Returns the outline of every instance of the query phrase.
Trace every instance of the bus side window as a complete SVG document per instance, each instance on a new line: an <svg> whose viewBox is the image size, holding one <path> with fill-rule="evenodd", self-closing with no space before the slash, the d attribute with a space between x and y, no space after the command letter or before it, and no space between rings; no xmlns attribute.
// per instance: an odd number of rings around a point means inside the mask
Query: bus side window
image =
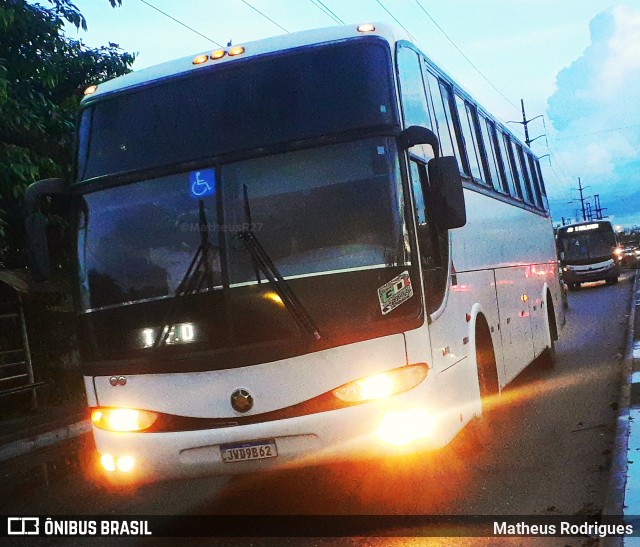
<svg viewBox="0 0 640 547"><path fill-rule="evenodd" d="M509 187L509 194L516 199L522 200L522 194L516 176L510 150L510 141L508 136L501 131L498 131L497 138L500 153L502 169Z"/></svg>
<svg viewBox="0 0 640 547"><path fill-rule="evenodd" d="M463 170L471 177L478 180L483 180L484 178L481 172L478 142L474 121L470 107L463 98L456 94L455 99L459 121L461 126L461 139L464 144L463 148L466 153L462 153L463 166Z"/></svg>
<svg viewBox="0 0 640 547"><path fill-rule="evenodd" d="M445 295L448 277L449 250L448 231L439 229L433 220L433 216L430 211L430 204L425 198L428 188L426 164L412 160L410 162L410 174L414 200L417 228L417 235L425 286L425 297L428 314L435 312L441 305Z"/></svg>
<svg viewBox="0 0 640 547"><path fill-rule="evenodd" d="M516 157L516 161L520 175L520 180L522 181L522 185L524 189L524 193L525 201L530 204L535 204L531 181L525 159L522 147L513 143Z"/></svg>
<svg viewBox="0 0 640 547"><path fill-rule="evenodd" d="M545 209L546 205L544 202L543 194L538 176L535 165L535 161L533 157L528 154L524 154L527 161L529 173L530 173L533 187L536 200L536 202L540 209Z"/></svg>
<svg viewBox="0 0 640 547"><path fill-rule="evenodd" d="M542 196L543 204L545 211L549 212L549 207L548 200L540 166L539 160L537 158L533 160L533 165L532 169L535 168L535 173L537 174L537 178Z"/></svg>
<svg viewBox="0 0 640 547"><path fill-rule="evenodd" d="M514 179L520 199L529 203L530 199L525 194L523 189L524 181L519 162L516 143L505 135L505 142L507 142L507 146L511 164L512 164Z"/></svg>
<svg viewBox="0 0 640 547"><path fill-rule="evenodd" d="M438 78L430 72L427 72L427 80L429 88L430 97L430 102L433 109L436 125L435 130L439 139L441 150L441 156L455 156L459 158L457 147L457 143L455 134L448 110L448 103L446 99L444 104Z"/></svg>
<svg viewBox="0 0 640 547"><path fill-rule="evenodd" d="M413 50L406 47L400 47L398 50L397 60L402 104L403 115L406 127L413 125L422 126L431 129L432 125L427 104L425 89L423 81L420 60L417 53Z"/></svg>
<svg viewBox="0 0 640 547"><path fill-rule="evenodd" d="M479 121L483 138L486 162L486 168L488 171L488 178L487 182L496 190L500 192L508 193L508 189L499 170L499 163L496 151L495 138L495 129L491 126L489 121L481 115Z"/></svg>

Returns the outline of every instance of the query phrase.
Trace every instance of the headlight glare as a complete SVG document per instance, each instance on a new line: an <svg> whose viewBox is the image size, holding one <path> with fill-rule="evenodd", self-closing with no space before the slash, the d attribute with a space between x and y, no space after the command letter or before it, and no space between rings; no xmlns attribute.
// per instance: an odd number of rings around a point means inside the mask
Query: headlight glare
<svg viewBox="0 0 640 547"><path fill-rule="evenodd" d="M103 430L119 432L128 432L141 431L149 428L157 420L158 416L156 413L148 411L123 408L100 408L92 410L92 421L95 426Z"/></svg>
<svg viewBox="0 0 640 547"><path fill-rule="evenodd" d="M342 401L349 403L358 403L367 401L383 399L408 390L416 386L426 378L428 371L428 366L423 363L419 363L387 371L383 373L358 379L343 385L333 390L333 394Z"/></svg>

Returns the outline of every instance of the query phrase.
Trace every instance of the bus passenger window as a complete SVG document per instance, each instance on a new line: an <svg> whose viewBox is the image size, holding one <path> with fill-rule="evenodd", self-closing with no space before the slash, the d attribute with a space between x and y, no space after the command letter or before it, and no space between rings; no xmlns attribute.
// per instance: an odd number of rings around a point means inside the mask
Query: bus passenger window
<svg viewBox="0 0 640 547"><path fill-rule="evenodd" d="M527 154L525 156L527 161L528 173L529 171L532 183L536 204L539 208L544 209L543 197L539 181L535 167L534 158Z"/></svg>
<svg viewBox="0 0 640 547"><path fill-rule="evenodd" d="M431 129L432 125L428 109L424 85L422 75L420 59L414 50L404 47L400 47L398 51L398 74L400 82L402 106L403 114L406 127L413 125L423 126Z"/></svg>
<svg viewBox="0 0 640 547"><path fill-rule="evenodd" d="M500 192L508 193L508 188L499 171L499 163L494 140L495 131L488 120L481 116L479 120L482 133L488 173L489 177L487 182Z"/></svg>
<svg viewBox="0 0 640 547"><path fill-rule="evenodd" d="M517 162L525 195L525 201L530 204L535 204L534 200L531 179L527 167L523 151L521 146L514 143L514 147L517 152Z"/></svg>
<svg viewBox="0 0 640 547"><path fill-rule="evenodd" d="M509 137L500 131L498 131L498 137L497 139L499 147L502 166L509 189L509 194L514 198L522 200L522 193L519 187L511 158L511 154L509 150Z"/></svg>
<svg viewBox="0 0 640 547"><path fill-rule="evenodd" d="M463 153L463 161L464 169L468 175L479 180L484 179L481 173L477 142L477 138L472 117L467 105L464 100L460 96L456 95L455 97L462 133L466 155L467 164L465 164Z"/></svg>
<svg viewBox="0 0 640 547"><path fill-rule="evenodd" d="M459 158L457 151L457 144L454 149L455 138L455 134L452 130L453 127L450 122L450 114L448 114L448 106L445 108L440 90L439 82L436 76L428 72L427 79L429 87L431 103L435 116L436 128L440 144L442 156L455 156Z"/></svg>

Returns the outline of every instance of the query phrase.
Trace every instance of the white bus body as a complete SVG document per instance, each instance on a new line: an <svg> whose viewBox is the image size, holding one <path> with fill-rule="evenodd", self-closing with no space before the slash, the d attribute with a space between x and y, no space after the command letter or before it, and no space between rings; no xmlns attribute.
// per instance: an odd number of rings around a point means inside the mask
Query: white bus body
<svg viewBox="0 0 640 547"><path fill-rule="evenodd" d="M142 372L135 372L139 357L93 358L85 374L86 395L93 414L95 444L108 475L115 480L149 481L214 474L233 474L434 449L445 446L465 425L482 414L481 391L497 393L537 357L553 349L563 314L552 229L539 170L528 174L527 184L536 184L537 199L529 189L529 200L495 190L500 183L484 184L463 172L467 221L464 227L449 231L445 254L445 290L432 310L425 299L426 273L408 258L385 277L385 264L322 271L322 277L337 281L352 270L367 269L388 281L411 283L412 295L402 297L399 307L419 298L420 318L411 320L410 328L322 348L295 355L242 366L206 366L207 354L202 352L197 370L153 370L151 358ZM233 57L227 54L219 63L249 62L283 50L290 54L305 47L373 37L388 45L395 75L399 34L382 24L365 34L349 26L294 34L245 44L243 53ZM84 109L124 93L144 94L147 86L177 77L186 78L203 68L188 58L131 74L99 85L97 92L85 99ZM420 161L422 151L412 155L399 150L389 176L403 186L407 210L416 211L415 187L411 192L409 158ZM178 349L180 339L194 336L187 312L177 317L155 317L155 325L168 321L175 328L164 342ZM480 123L491 123L502 132L507 130L474 104L470 97L425 59L420 60L457 93L480 118ZM333 392L355 380L373 378L346 391L371 400L346 405ZM146 428L146 417L113 413L126 408L163 416L165 429ZM118 313L119 305L81 306L81 317L89 323L100 314ZM414 216L405 220L414 255L419 222ZM96 346L106 355L109 344L100 341L100 327L89 327L83 336L96 335ZM512 145L524 151L524 162L535 171L536 159L512 136ZM393 158L393 140L381 140L377 150ZM96 197L109 186L107 174L96 178ZM344 293L326 295L328 309L346 297ZM393 83L397 111L403 112L397 81ZM481 157L485 173L489 173L489 145ZM263 321L256 316L246 329L260 331ZM285 276L290 280L317 277L320 273ZM309 315L316 319L323 314L306 302ZM482 388L478 367L484 367L480 374L493 379ZM223 185L217 175L204 175L212 184ZM493 356L490 363L478 363L481 353ZM117 186L124 192L129 180L121 176ZM80 302L85 284L97 281L81 277ZM148 345L153 345L158 331L150 330ZM231 177L228 167L216 167L223 176ZM122 301L125 313L136 301ZM134 277L145 274L131 266ZM515 168L502 163L501 172ZM130 238L144 238L143 234L133 232ZM188 354L180 356L185 364L191 358ZM207 59L203 66L219 62ZM121 343L112 335L111 344Z"/></svg>

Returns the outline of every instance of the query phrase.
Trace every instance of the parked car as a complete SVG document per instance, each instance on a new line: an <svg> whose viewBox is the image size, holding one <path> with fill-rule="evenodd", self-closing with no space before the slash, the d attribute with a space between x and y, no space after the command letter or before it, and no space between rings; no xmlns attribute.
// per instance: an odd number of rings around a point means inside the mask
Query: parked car
<svg viewBox="0 0 640 547"><path fill-rule="evenodd" d="M640 267L640 248L636 247L627 247L623 249L620 258L620 262L621 266L628 268L634 269Z"/></svg>

